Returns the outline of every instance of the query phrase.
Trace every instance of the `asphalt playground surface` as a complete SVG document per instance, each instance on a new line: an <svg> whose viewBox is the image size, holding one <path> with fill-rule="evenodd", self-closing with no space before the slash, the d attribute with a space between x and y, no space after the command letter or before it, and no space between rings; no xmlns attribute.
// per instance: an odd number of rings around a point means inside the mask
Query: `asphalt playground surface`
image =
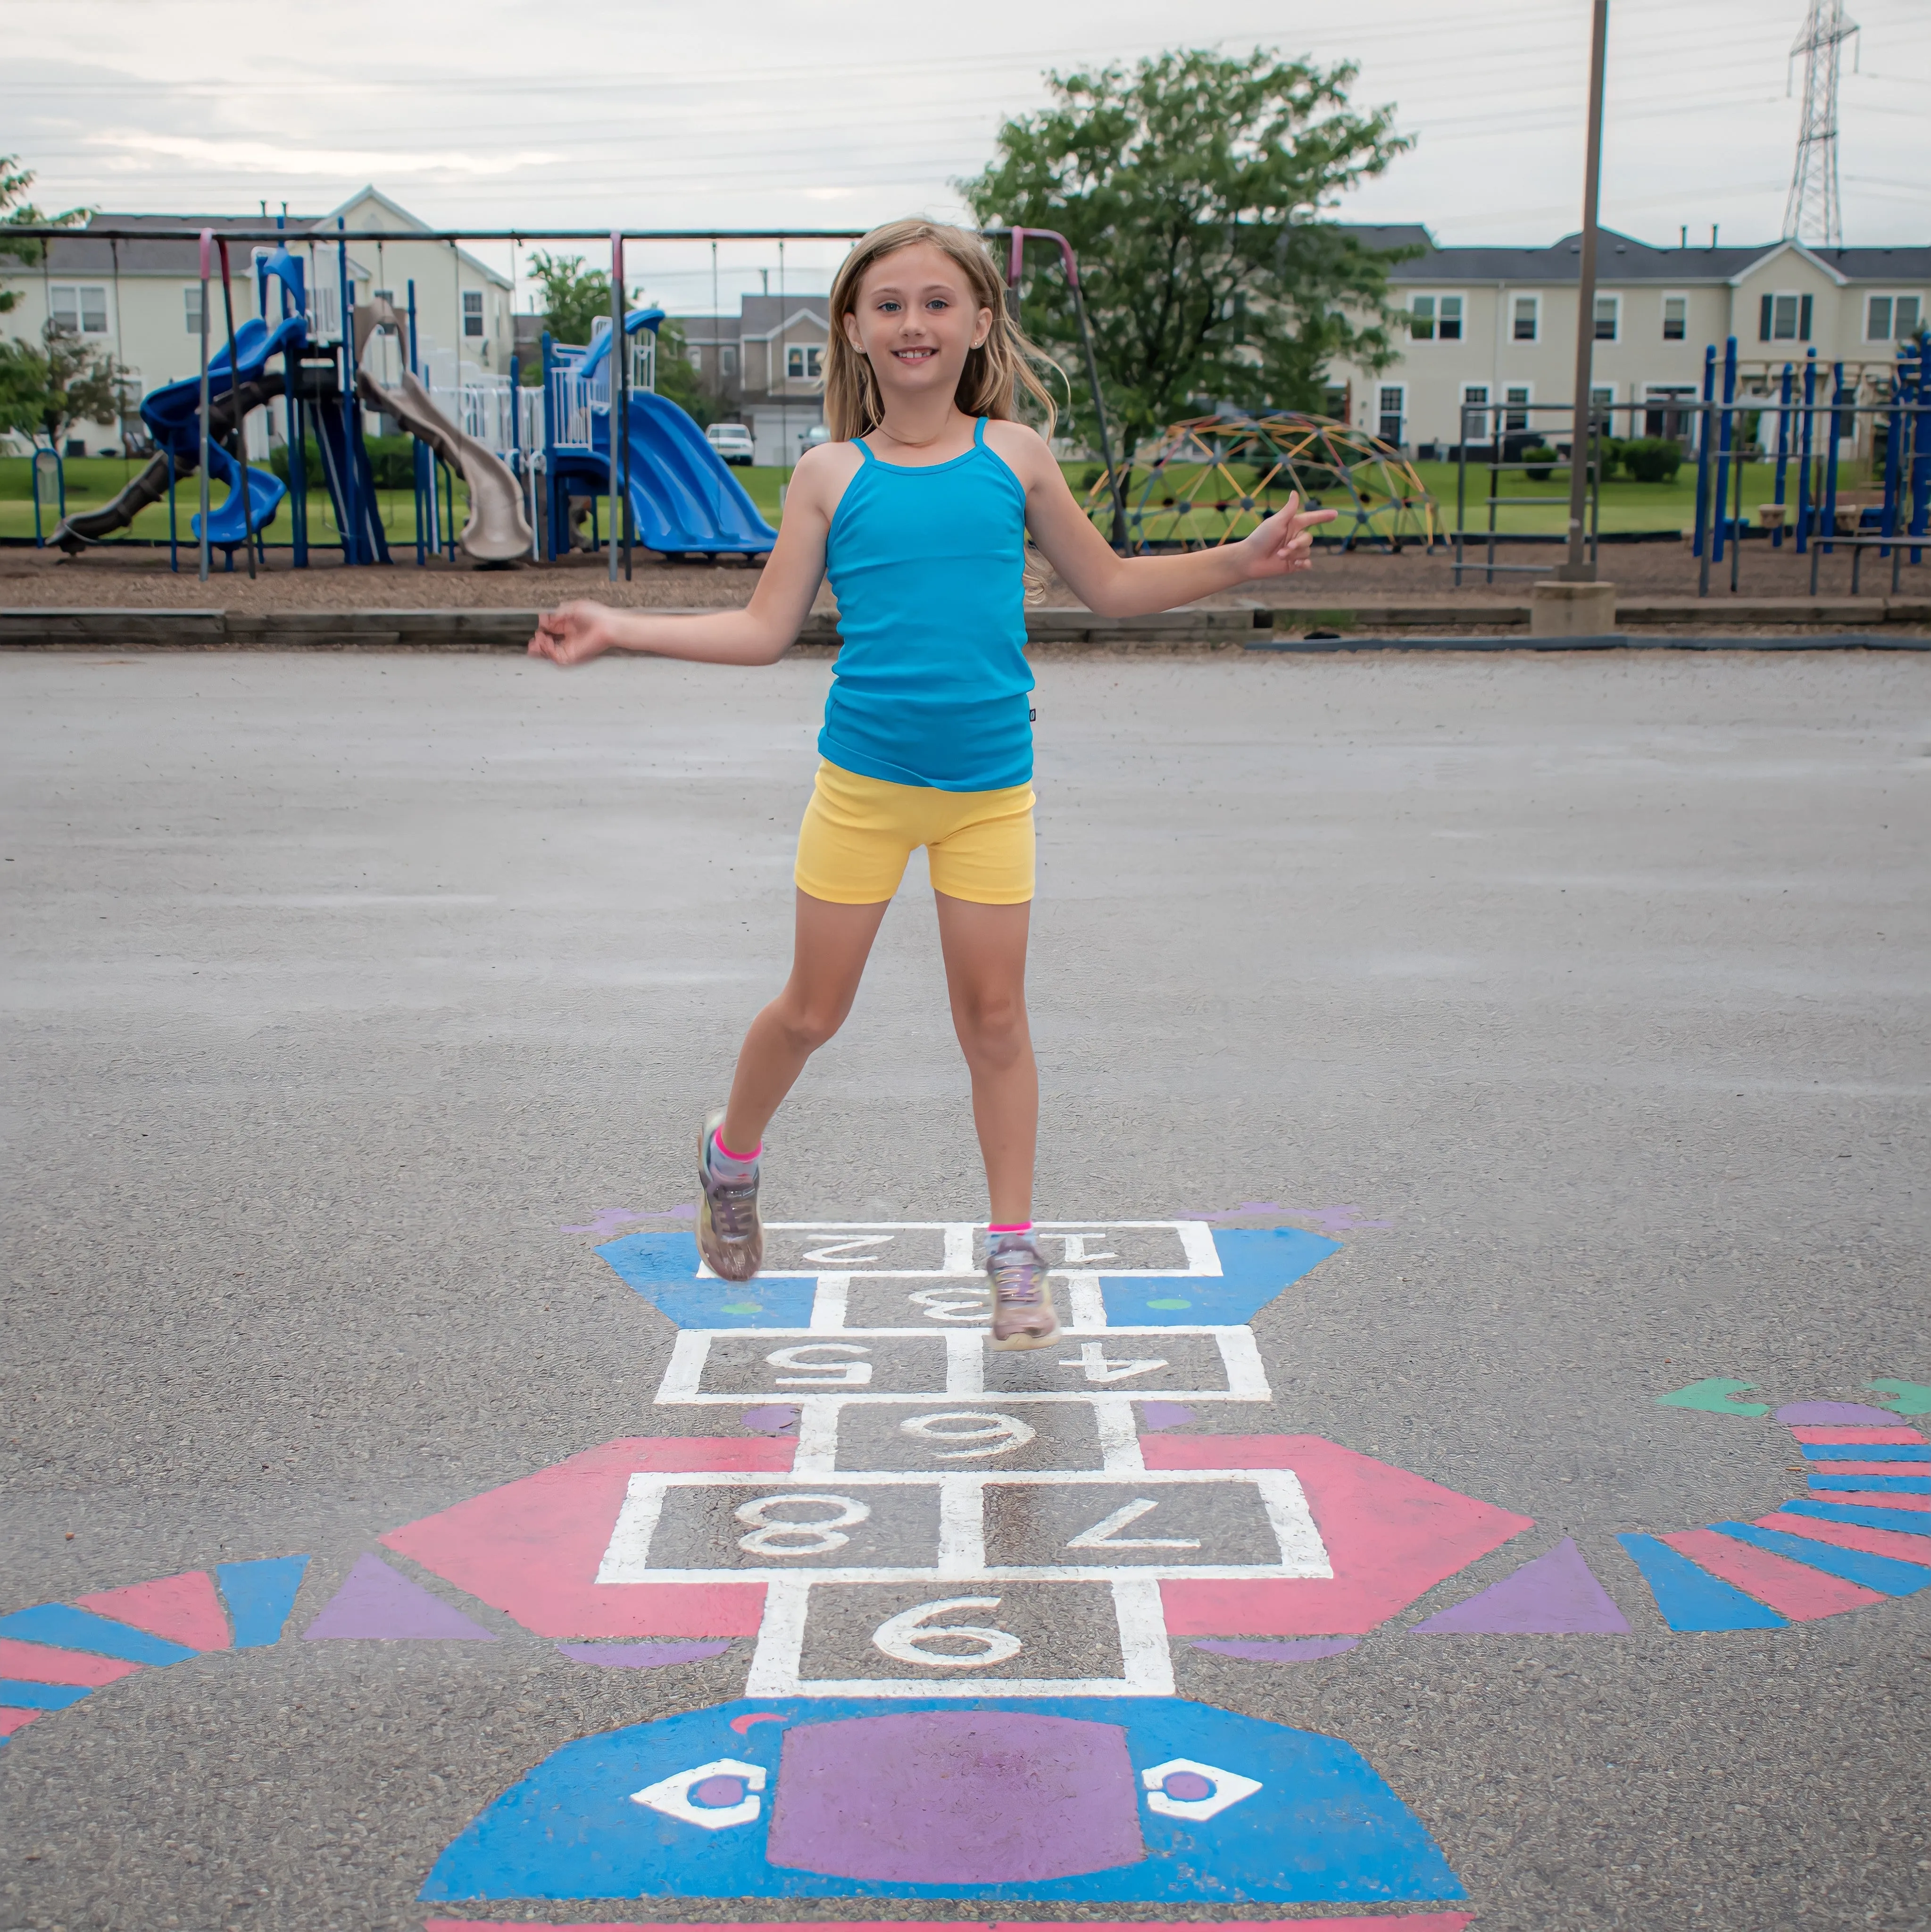
<svg viewBox="0 0 1931 1932"><path fill-rule="evenodd" d="M280 1640L143 1670L15 1731L0 1753L0 1928L417 1928L438 1914L509 1921L1300 1918L1459 1910L1483 1932L1594 1927L1765 1932L1930 1925L1931 1590L1772 1628L1673 1630L1616 1536L1752 1520L1804 1490L1803 1461L1774 1418L1657 1404L1699 1380L1726 1378L1772 1408L1931 1382L1926 1313L1931 663L1914 656L1043 658L1038 666L1041 872L1030 988L1045 1100L1037 1214L1073 1227L1211 1214L1215 1230L1300 1228L1341 1244L1252 1318L1269 1399L1200 1402L1170 1438L1311 1436L1534 1521L1333 1654L1270 1659L1171 1645L1175 1696L1352 1746L1437 1846L1467 1900L1083 1904L830 1895L421 1903L443 1849L510 1786L572 1741L744 1697L753 1642L651 1669L586 1662L376 1538L618 1438L704 1434L778 1444L733 1406L676 1411L655 1400L676 1331L594 1252L626 1229L688 1230L695 1129L789 956L791 853L829 664L733 672L627 660L568 674L508 658L96 654L1 657L8 1048L7 1342L0 1353L0 1613L298 1552L310 1558ZM985 1208L921 861L915 860L848 1028L812 1064L768 1142L766 1218L800 1222L972 1222ZM1409 1634L1570 1538L1629 1628L1580 1634ZM304 1637L358 1564L373 1553L496 1640ZM1105 1678L1119 1663L1101 1582L1014 1586L1010 1627L1066 1676ZM872 1625L907 1600L867 1583L810 1627L802 1670L877 1676ZM1026 1562L1082 1519L1054 1502L1011 1530ZM1222 1499L1188 1534L1239 1553L1245 1504ZM678 1532L701 1555L736 1534L694 1515Z"/></svg>

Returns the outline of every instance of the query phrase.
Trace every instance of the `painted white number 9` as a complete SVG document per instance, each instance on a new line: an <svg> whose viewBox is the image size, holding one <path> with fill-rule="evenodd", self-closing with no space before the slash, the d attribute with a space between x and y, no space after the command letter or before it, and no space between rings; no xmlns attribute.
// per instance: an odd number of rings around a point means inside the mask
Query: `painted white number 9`
<svg viewBox="0 0 1931 1932"><path fill-rule="evenodd" d="M907 1419L900 1424L901 1432L934 1444L941 1442L984 1445L933 1450L935 1460L976 1460L1002 1455L1033 1441L1036 1430L1016 1418L992 1412L958 1412L937 1413Z"/></svg>
<svg viewBox="0 0 1931 1932"><path fill-rule="evenodd" d="M820 1555L844 1546L850 1540L842 1531L868 1520L870 1508L850 1498L829 1495L790 1493L759 1498L740 1506L734 1513L738 1521L752 1526L752 1533L739 1538L739 1548L754 1553L781 1556ZM835 1512L831 1516L802 1521L769 1520L769 1512L781 1506L788 1508L798 1505L825 1506Z"/></svg>
<svg viewBox="0 0 1931 1932"><path fill-rule="evenodd" d="M907 1664L958 1668L983 1667L1005 1662L1019 1653L1023 1646L1019 1638L996 1628L966 1624L927 1624L925 1619L945 1612L967 1610L997 1608L999 1598L961 1598L936 1601L912 1607L886 1620L873 1633L873 1645L886 1656ZM926 1649L922 1646L940 1640L959 1640L979 1646L979 1654L961 1655Z"/></svg>

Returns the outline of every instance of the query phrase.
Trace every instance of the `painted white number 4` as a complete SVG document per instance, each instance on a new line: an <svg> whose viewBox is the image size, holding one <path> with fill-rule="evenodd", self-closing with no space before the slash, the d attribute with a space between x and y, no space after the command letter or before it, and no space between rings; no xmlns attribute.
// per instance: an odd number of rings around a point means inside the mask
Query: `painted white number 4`
<svg viewBox="0 0 1931 1932"><path fill-rule="evenodd" d="M1104 1344L1096 1342L1082 1343L1078 1361L1063 1361L1059 1366L1082 1368L1089 1383L1111 1383L1168 1366L1165 1359L1111 1359L1106 1355Z"/></svg>
<svg viewBox="0 0 1931 1932"><path fill-rule="evenodd" d="M928 1624L925 1619L943 1613L965 1610L996 1610L1000 1598L961 1598L934 1601L912 1607L889 1618L878 1627L871 1639L876 1648L893 1660L906 1664L957 1668L981 1667L1003 1663L1019 1653L1023 1646L1019 1638L996 1628L980 1625ZM925 1649L925 1644L944 1639L961 1640L979 1647L979 1654L962 1655Z"/></svg>

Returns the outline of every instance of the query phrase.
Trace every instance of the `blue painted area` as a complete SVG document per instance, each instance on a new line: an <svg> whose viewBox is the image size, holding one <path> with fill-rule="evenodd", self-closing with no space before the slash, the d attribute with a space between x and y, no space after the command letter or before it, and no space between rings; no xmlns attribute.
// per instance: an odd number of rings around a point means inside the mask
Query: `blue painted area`
<svg viewBox="0 0 1931 1932"><path fill-rule="evenodd" d="M1823 1544L1807 1538L1733 1521L1710 1525L1717 1532L1764 1550L1820 1571L1888 1594L1903 1597L1931 1586L1931 1568Z"/></svg>
<svg viewBox="0 0 1931 1932"><path fill-rule="evenodd" d="M91 1687L55 1684L21 1680L0 1679L0 1707L51 1711L64 1708L91 1694Z"/></svg>
<svg viewBox="0 0 1931 1932"><path fill-rule="evenodd" d="M1931 1476L1849 1475L1816 1474L1809 1478L1810 1487L1816 1491L1846 1491L1921 1494L1931 1494Z"/></svg>
<svg viewBox="0 0 1931 1932"><path fill-rule="evenodd" d="M1193 1759L1261 1780L1262 1789L1204 1822L1162 1816L1136 1799L1147 1855L1139 1862L1069 1879L982 1886L925 1885L832 1876L770 1864L763 1854L785 1732L795 1725L958 1707L950 1702L796 1699L736 1702L580 1740L558 1750L473 1820L438 1859L420 1896L426 1900L877 1897L1087 1901L1378 1901L1457 1900L1467 1895L1427 1832L1358 1752L1342 1742L1177 1699L990 1700L978 1706L1082 1720L1123 1728L1135 1772L1178 1756ZM765 1767L769 1779L758 1818L742 1826L709 1831L632 1802L629 1795L662 1778L723 1757ZM781 1718L733 1732L730 1720L756 1712Z"/></svg>
<svg viewBox="0 0 1931 1932"><path fill-rule="evenodd" d="M1931 1444L1914 1446L1901 1444L1819 1444L1803 1445L1803 1454L1807 1460L1820 1462L1852 1461L1876 1462L1931 1462Z"/></svg>
<svg viewBox="0 0 1931 1932"><path fill-rule="evenodd" d="M233 1647L237 1649L271 1646L279 1641L310 1558L306 1555L218 1564L217 1575L233 1628Z"/></svg>
<svg viewBox="0 0 1931 1932"><path fill-rule="evenodd" d="M199 1654L193 1650L92 1612L64 1605L45 1604L0 1617L0 1635L79 1650L143 1664L163 1666L184 1660Z"/></svg>
<svg viewBox="0 0 1931 1932"><path fill-rule="evenodd" d="M815 1292L815 1277L761 1277L742 1283L698 1278L699 1254L694 1233L649 1231L603 1244L595 1250L627 1284L680 1328L724 1329L757 1328L800 1328L808 1327Z"/></svg>
<svg viewBox="0 0 1931 1932"><path fill-rule="evenodd" d="M1660 1614L1673 1631L1706 1632L1786 1627L1786 1620L1710 1574L1652 1536L1621 1533L1618 1538L1649 1586Z"/></svg>
<svg viewBox="0 0 1931 1932"><path fill-rule="evenodd" d="M1300 1229L1216 1230L1212 1236L1224 1271L1219 1278L1183 1276L1135 1278L1108 1276L1100 1270L1102 1294L1109 1324L1115 1327L1240 1325L1247 1323L1292 1282L1304 1276L1342 1244Z"/></svg>
<svg viewBox="0 0 1931 1932"><path fill-rule="evenodd" d="M1798 1498L1781 1505L1782 1513L1802 1515L1832 1522L1931 1538L1931 1513L1818 1502Z"/></svg>

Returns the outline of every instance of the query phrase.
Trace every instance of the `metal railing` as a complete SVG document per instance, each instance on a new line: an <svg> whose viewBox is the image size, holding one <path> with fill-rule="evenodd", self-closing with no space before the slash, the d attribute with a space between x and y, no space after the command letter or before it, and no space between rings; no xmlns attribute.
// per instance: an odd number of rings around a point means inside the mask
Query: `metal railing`
<svg viewBox="0 0 1931 1932"><path fill-rule="evenodd" d="M1500 489L1502 476L1508 470L1540 471L1539 480L1551 480L1558 469L1567 476L1573 460L1558 447L1547 463L1525 464L1522 452L1544 446L1531 434L1534 415L1554 416L1570 426L1572 451L1577 411L1573 404L1545 404L1515 401L1462 404L1458 445L1456 522L1452 537L1455 554L1453 585L1461 588L1465 568L1481 568L1486 584L1492 584L1497 572L1547 574L1549 566L1500 563L1496 559L1497 544L1516 534L1498 528L1496 513L1507 506L1567 505L1566 500L1544 495L1504 496ZM1591 411L1585 459L1588 464L1587 550L1593 568L1598 549L1603 416L1600 409ZM1486 530L1470 532L1468 479L1471 469L1488 478L1482 499L1487 518ZM1471 536L1486 542L1486 558L1477 566L1466 563L1466 544ZM1489 452L1471 461L1471 448Z"/></svg>

